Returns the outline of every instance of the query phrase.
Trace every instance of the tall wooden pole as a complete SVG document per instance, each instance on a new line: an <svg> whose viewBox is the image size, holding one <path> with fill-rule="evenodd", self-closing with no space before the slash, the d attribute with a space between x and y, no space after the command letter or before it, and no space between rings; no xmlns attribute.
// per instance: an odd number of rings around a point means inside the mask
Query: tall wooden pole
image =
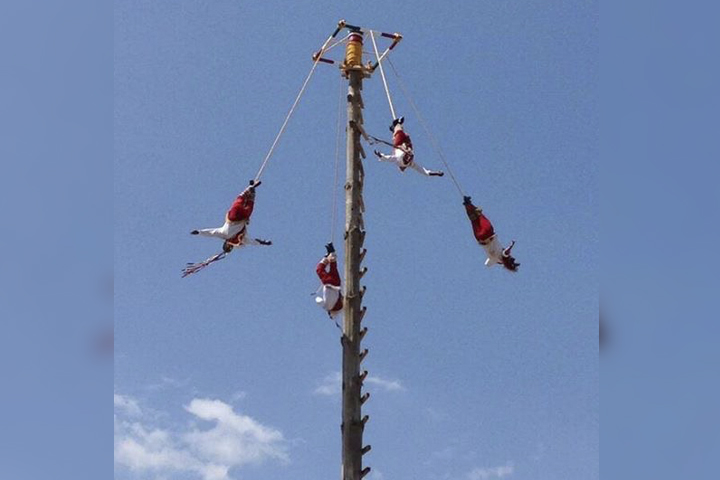
<svg viewBox="0 0 720 480"><path fill-rule="evenodd" d="M347 127L347 164L345 190L346 196L345 245L345 285L344 324L342 342L343 353L342 382L342 480L359 480L371 471L369 467L363 468L362 463L363 454L369 451L369 447L363 448L363 432L367 417L363 418L361 408L369 394L362 394L362 383L367 373L361 374L360 366L366 352L361 356L361 342L367 330L360 327L364 311L362 304L364 289L360 287L361 265L365 251L362 247L365 235L363 217L364 206L362 196L364 174L362 159L365 155L360 142L363 104L361 94L363 77L367 73L362 64L362 32L356 31L351 33L347 47L343 71L349 81L347 101L348 122Z"/></svg>

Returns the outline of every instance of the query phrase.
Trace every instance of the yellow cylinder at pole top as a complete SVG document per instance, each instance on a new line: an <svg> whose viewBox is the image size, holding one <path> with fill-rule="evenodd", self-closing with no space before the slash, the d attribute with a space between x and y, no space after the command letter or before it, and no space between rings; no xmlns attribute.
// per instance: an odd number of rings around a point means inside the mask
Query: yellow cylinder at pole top
<svg viewBox="0 0 720 480"><path fill-rule="evenodd" d="M346 49L345 66L350 67L361 66L362 62L362 56L363 36L361 31L355 31L350 34Z"/></svg>

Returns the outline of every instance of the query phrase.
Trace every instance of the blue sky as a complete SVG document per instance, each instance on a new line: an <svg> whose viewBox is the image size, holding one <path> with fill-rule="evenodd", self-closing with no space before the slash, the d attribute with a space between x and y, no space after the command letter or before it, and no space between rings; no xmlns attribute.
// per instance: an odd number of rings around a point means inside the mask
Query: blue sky
<svg viewBox="0 0 720 480"><path fill-rule="evenodd" d="M181 267L218 251L217 241L187 235L191 229L219 225L232 199L254 176L311 65L310 57L342 17L356 24L405 35L392 57L465 190L486 211L503 241L517 240L518 275L483 267L484 253L475 243L458 194L449 178L425 178L367 158L366 165L366 317L370 400L364 408L371 417L364 439L374 447L364 460L374 471L369 480L599 479L598 288L598 2L414 2L405 6L373 1L343 5L332 2L123 2L115 3L115 478L119 480L337 478L340 466L339 397L335 380L341 364L338 332L308 294L317 288L314 267L329 239L339 75L334 67L321 64L266 171L258 194L251 233L274 241L273 247L250 247L189 278L179 279ZM418 161L430 169L442 166L391 74L388 79L398 113L405 114ZM364 87L366 130L385 136L390 117L378 73Z"/></svg>

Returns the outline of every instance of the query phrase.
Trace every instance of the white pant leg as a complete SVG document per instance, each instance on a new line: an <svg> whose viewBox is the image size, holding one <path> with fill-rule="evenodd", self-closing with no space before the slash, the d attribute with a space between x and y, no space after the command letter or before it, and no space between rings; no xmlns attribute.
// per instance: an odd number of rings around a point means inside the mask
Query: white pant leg
<svg viewBox="0 0 720 480"><path fill-rule="evenodd" d="M199 235L210 237L226 239L225 231L224 230L226 229L220 228L213 228L209 229L205 229L199 230Z"/></svg>
<svg viewBox="0 0 720 480"><path fill-rule="evenodd" d="M426 176L429 176L430 171L420 165L414 160L413 160L408 167Z"/></svg>
<svg viewBox="0 0 720 480"><path fill-rule="evenodd" d="M245 223L240 224L239 222L230 222L226 221L222 227L216 228L204 229L199 231L200 235L217 238L220 238L226 240L231 238L235 235L245 227Z"/></svg>
<svg viewBox="0 0 720 480"><path fill-rule="evenodd" d="M396 163L394 162L396 162L394 153L390 155L384 154L381 153L379 157L378 156L379 161L390 162Z"/></svg>
<svg viewBox="0 0 720 480"><path fill-rule="evenodd" d="M413 161L409 164L404 163L404 159L407 153L403 150L398 148L394 148L393 154L389 155L381 154L380 161L390 162L394 163L403 171L407 168L412 168L420 173L425 175L429 175L429 171L418 165Z"/></svg>
<svg viewBox="0 0 720 480"><path fill-rule="evenodd" d="M405 170L406 166L403 161L405 155L404 151L398 148L395 148L392 155L386 155L387 161L395 163L401 170Z"/></svg>

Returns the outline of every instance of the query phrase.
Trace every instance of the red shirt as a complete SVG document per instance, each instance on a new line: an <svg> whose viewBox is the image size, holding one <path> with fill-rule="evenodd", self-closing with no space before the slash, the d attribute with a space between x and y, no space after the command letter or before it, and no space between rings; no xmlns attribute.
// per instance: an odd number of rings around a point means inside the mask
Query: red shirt
<svg viewBox="0 0 720 480"><path fill-rule="evenodd" d="M237 197L230 208L227 213L227 220L233 222L245 220L249 220L254 208L254 199L252 199L248 193L244 193Z"/></svg>
<svg viewBox="0 0 720 480"><path fill-rule="evenodd" d="M321 262L316 266L316 272L322 284L326 285L330 285L340 287L341 283L339 273L336 262L330 262L326 265ZM325 268L329 266L329 271Z"/></svg>
<svg viewBox="0 0 720 480"><path fill-rule="evenodd" d="M341 281L336 262L330 262L326 264L319 262L316 268L316 272L323 285L332 285L330 286L340 287ZM342 294L340 294L337 301L330 311L335 312L343 308L343 299Z"/></svg>
<svg viewBox="0 0 720 480"><path fill-rule="evenodd" d="M396 148L404 145L412 150L412 143L410 137L402 130L396 130L393 135L393 144Z"/></svg>
<svg viewBox="0 0 720 480"><path fill-rule="evenodd" d="M477 241L481 243L485 243L495 234L494 229L489 219L482 214L477 212L477 208L471 204L465 206L467 214L470 219L474 235Z"/></svg>

